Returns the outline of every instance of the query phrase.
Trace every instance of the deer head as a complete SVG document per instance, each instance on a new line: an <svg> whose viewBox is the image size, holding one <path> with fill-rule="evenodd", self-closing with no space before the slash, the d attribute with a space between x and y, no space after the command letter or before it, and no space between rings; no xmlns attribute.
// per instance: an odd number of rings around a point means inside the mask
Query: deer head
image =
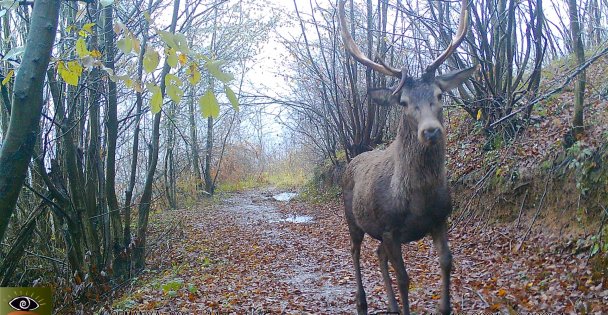
<svg viewBox="0 0 608 315"><path fill-rule="evenodd" d="M431 145L436 143L445 136L443 127L441 94L458 86L468 78L477 70L479 66L475 66L462 70L458 70L439 76L435 76L435 72L439 67L458 47L464 39L466 33L468 17L467 0L462 0L460 19L458 30L452 41L445 51L434 60L425 70L424 74L419 78L413 78L403 69L394 68L381 61L375 62L371 60L361 52L348 31L345 15L345 0L341 0L339 4L339 14L342 36L346 50L359 62L375 71L399 78L399 83L393 89L372 89L367 93L378 105L402 105L405 109L403 118L417 126L417 138L421 143Z"/></svg>

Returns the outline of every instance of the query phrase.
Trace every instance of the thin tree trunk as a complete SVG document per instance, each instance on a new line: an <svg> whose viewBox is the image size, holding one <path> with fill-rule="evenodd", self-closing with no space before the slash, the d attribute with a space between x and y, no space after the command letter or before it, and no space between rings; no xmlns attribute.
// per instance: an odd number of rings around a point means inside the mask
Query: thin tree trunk
<svg viewBox="0 0 608 315"><path fill-rule="evenodd" d="M139 139L141 118L143 103L142 92L136 92L136 121L133 139L131 167L128 187L125 193L125 221L123 241L124 241L124 247L128 249L131 242L131 205L133 192L135 185L137 170L139 147ZM144 27L140 53L138 59L137 78L138 82L142 82L143 70L143 61L144 55L147 45L149 26L148 22L144 19ZM148 6L148 13L150 13L151 7L151 3ZM129 259L128 264L132 263Z"/></svg>
<svg viewBox="0 0 608 315"><path fill-rule="evenodd" d="M572 123L574 135L578 136L584 132L583 125L584 127L584 95L585 91L586 75L585 71L583 71L578 75L578 79L575 84L574 97L574 115ZM572 45L578 65L582 65L585 61L584 50L581 34L578 10L576 0L568 0L569 11L572 41Z"/></svg>
<svg viewBox="0 0 608 315"><path fill-rule="evenodd" d="M207 136L206 143L205 166L204 172L205 188L206 192L210 195L213 195L215 189L212 176L211 175L211 164L213 145L213 126L214 120L212 116L209 116L207 122ZM215 44L217 25L217 16L218 18L217 7L214 10L214 23L210 50L213 55L215 48ZM214 89L214 80L211 76L209 83L209 88L212 92Z"/></svg>
<svg viewBox="0 0 608 315"><path fill-rule="evenodd" d="M20 105L12 109L10 123L0 153L0 219L0 242L4 239L9 220L14 210L20 191L25 179L29 163L36 143L43 102L43 89L45 74L48 66L57 29L60 0L36 0L32 12L30 31L27 38L26 47L20 67L15 78L14 91L12 103Z"/></svg>
<svg viewBox="0 0 608 315"><path fill-rule="evenodd" d="M134 267L138 270L144 269L145 263L145 258L146 236L150 207L152 196L152 186L158 160L159 148L160 131L161 111L154 116L151 144L152 148L149 161L149 167L147 173L143 191L139 206L138 221L138 227L134 251ZM166 85L164 79L170 70L170 66L165 59L160 78L160 85L161 93L164 98ZM180 0L175 0L173 10L172 21L170 27L170 32L174 34L178 16ZM149 6L152 5L150 0Z"/></svg>
<svg viewBox="0 0 608 315"><path fill-rule="evenodd" d="M202 192L204 188L203 185L203 179L201 175L200 163L200 159L198 145L198 141L196 131L196 123L195 116L197 113L195 107L194 95L192 95L188 101L189 116L190 132L190 141L192 156L192 165L195 178L197 194L198 193Z"/></svg>
<svg viewBox="0 0 608 315"><path fill-rule="evenodd" d="M111 225L111 240L113 251L113 268L115 275L121 277L126 275L127 258L124 247L123 231L118 202L115 189L116 163L116 145L118 134L117 107L117 94L116 83L112 80L108 80L107 115L106 129L107 137L106 179L105 184L106 197ZM104 31L105 53L105 65L107 68L114 69L114 60L115 56L113 24L113 5L107 5L104 10Z"/></svg>

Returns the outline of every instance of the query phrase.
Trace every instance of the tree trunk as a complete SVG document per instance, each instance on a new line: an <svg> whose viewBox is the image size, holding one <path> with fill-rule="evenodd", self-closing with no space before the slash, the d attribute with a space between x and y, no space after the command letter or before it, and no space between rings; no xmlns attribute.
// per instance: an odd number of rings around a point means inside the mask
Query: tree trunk
<svg viewBox="0 0 608 315"><path fill-rule="evenodd" d="M60 0L37 0L34 4L31 19L31 24L26 43L26 47L20 67L15 78L14 91L12 103L20 105L12 109L10 123L0 153L0 218L0 241L2 241L7 228L9 220L13 212L22 186L24 182L29 164L37 138L43 102L43 89L45 74L48 66L57 29Z"/></svg>
<svg viewBox="0 0 608 315"><path fill-rule="evenodd" d="M214 188L211 172L211 164L213 144L213 125L214 119L210 116L207 121L207 138L206 145L205 164L204 175L205 185L205 189L208 194L213 195L215 186Z"/></svg>
<svg viewBox="0 0 608 315"><path fill-rule="evenodd" d="M195 115L197 115L195 108L195 100L193 95L188 101L189 115L190 133L190 137L192 157L192 165L195 178L197 194L203 191L203 179L201 175L200 163L200 159L198 145L198 141L196 131L197 128L196 125Z"/></svg>
<svg viewBox="0 0 608 315"><path fill-rule="evenodd" d="M214 195L214 189L215 189L211 172L211 164L213 145L213 126L214 120L212 116L209 116L207 122L207 136L206 143L205 166L204 172L205 188L206 192L210 195ZM215 49L215 44L217 25L217 16L218 18L217 6L214 10L214 23L212 35L211 40L211 44L210 51L212 55ZM212 92L214 89L214 79L211 77L209 80L209 88Z"/></svg>
<svg viewBox="0 0 608 315"><path fill-rule="evenodd" d="M575 84L574 97L574 116L572 122L574 136L580 136L584 131L584 95L585 91L586 75L585 71L583 71L579 74ZM571 31L572 41L572 45L578 65L582 65L585 61L584 50L581 34L578 10L576 0L568 0L569 11Z"/></svg>
<svg viewBox="0 0 608 315"><path fill-rule="evenodd" d="M159 148L160 131L161 111L154 116L151 144L152 149L150 154L149 165L143 190L139 206L138 221L138 227L135 244L133 260L134 260L134 267L138 270L144 269L145 263L145 258L146 236L149 213L152 196L152 186L158 160ZM160 78L160 85L161 93L164 99L166 85L164 79L170 70L170 66L165 59ZM170 32L174 34L178 16L180 0L174 0L172 20L170 27ZM153 1L149 0L149 6L151 7Z"/></svg>
<svg viewBox="0 0 608 315"><path fill-rule="evenodd" d="M113 251L113 269L116 276L122 277L126 275L127 258L124 247L123 231L118 202L115 189L116 163L116 145L118 134L117 107L117 96L116 83L112 80L108 80L107 112L106 110L107 119L106 125L107 139L106 175L105 186L106 197L111 226L111 243ZM104 10L104 21L105 65L107 68L114 69L115 48L113 26L113 5L107 5Z"/></svg>

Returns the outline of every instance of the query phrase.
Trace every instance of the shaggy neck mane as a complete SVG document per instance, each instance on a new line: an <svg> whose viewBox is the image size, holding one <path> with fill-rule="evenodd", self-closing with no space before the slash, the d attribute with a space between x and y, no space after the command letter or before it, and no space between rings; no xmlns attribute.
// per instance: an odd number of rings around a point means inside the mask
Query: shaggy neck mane
<svg viewBox="0 0 608 315"><path fill-rule="evenodd" d="M402 117L397 137L391 145L393 152L394 165L395 169L391 182L391 186L399 191L409 191L445 185L446 181L445 176L445 142L443 136L435 145L426 145L421 143L418 139L416 123L410 117Z"/></svg>

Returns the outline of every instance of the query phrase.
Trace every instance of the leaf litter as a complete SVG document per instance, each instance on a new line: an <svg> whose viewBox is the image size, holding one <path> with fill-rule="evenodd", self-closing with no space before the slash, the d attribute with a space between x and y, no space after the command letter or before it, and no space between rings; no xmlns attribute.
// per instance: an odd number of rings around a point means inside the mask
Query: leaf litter
<svg viewBox="0 0 608 315"><path fill-rule="evenodd" d="M125 293L122 299L113 305L114 309L138 310L177 311L196 314L214 312L241 314L248 313L321 314L351 314L356 312L354 295L356 288L350 253L350 241L339 201L315 205L297 201L277 202L264 197L264 192L254 191L225 195L219 203L158 214L172 219L163 224L180 226L171 233L180 236L156 235L163 246L157 246L152 250L146 272ZM520 249L517 245L521 232L507 225L474 226L470 225L452 227L449 233L454 260L451 291L454 312L491 312L514 313L546 311L565 313L608 313L608 280L594 276L588 261L588 252L543 233L532 233ZM415 313L437 312L440 284L438 260L429 237L403 246L403 254L410 279L410 308ZM367 236L362 249L362 273L370 313L387 311L385 292L375 253L378 242ZM291 222L285 219L294 216L309 216L315 219L303 223ZM152 233L160 233L161 229L152 229Z"/></svg>

